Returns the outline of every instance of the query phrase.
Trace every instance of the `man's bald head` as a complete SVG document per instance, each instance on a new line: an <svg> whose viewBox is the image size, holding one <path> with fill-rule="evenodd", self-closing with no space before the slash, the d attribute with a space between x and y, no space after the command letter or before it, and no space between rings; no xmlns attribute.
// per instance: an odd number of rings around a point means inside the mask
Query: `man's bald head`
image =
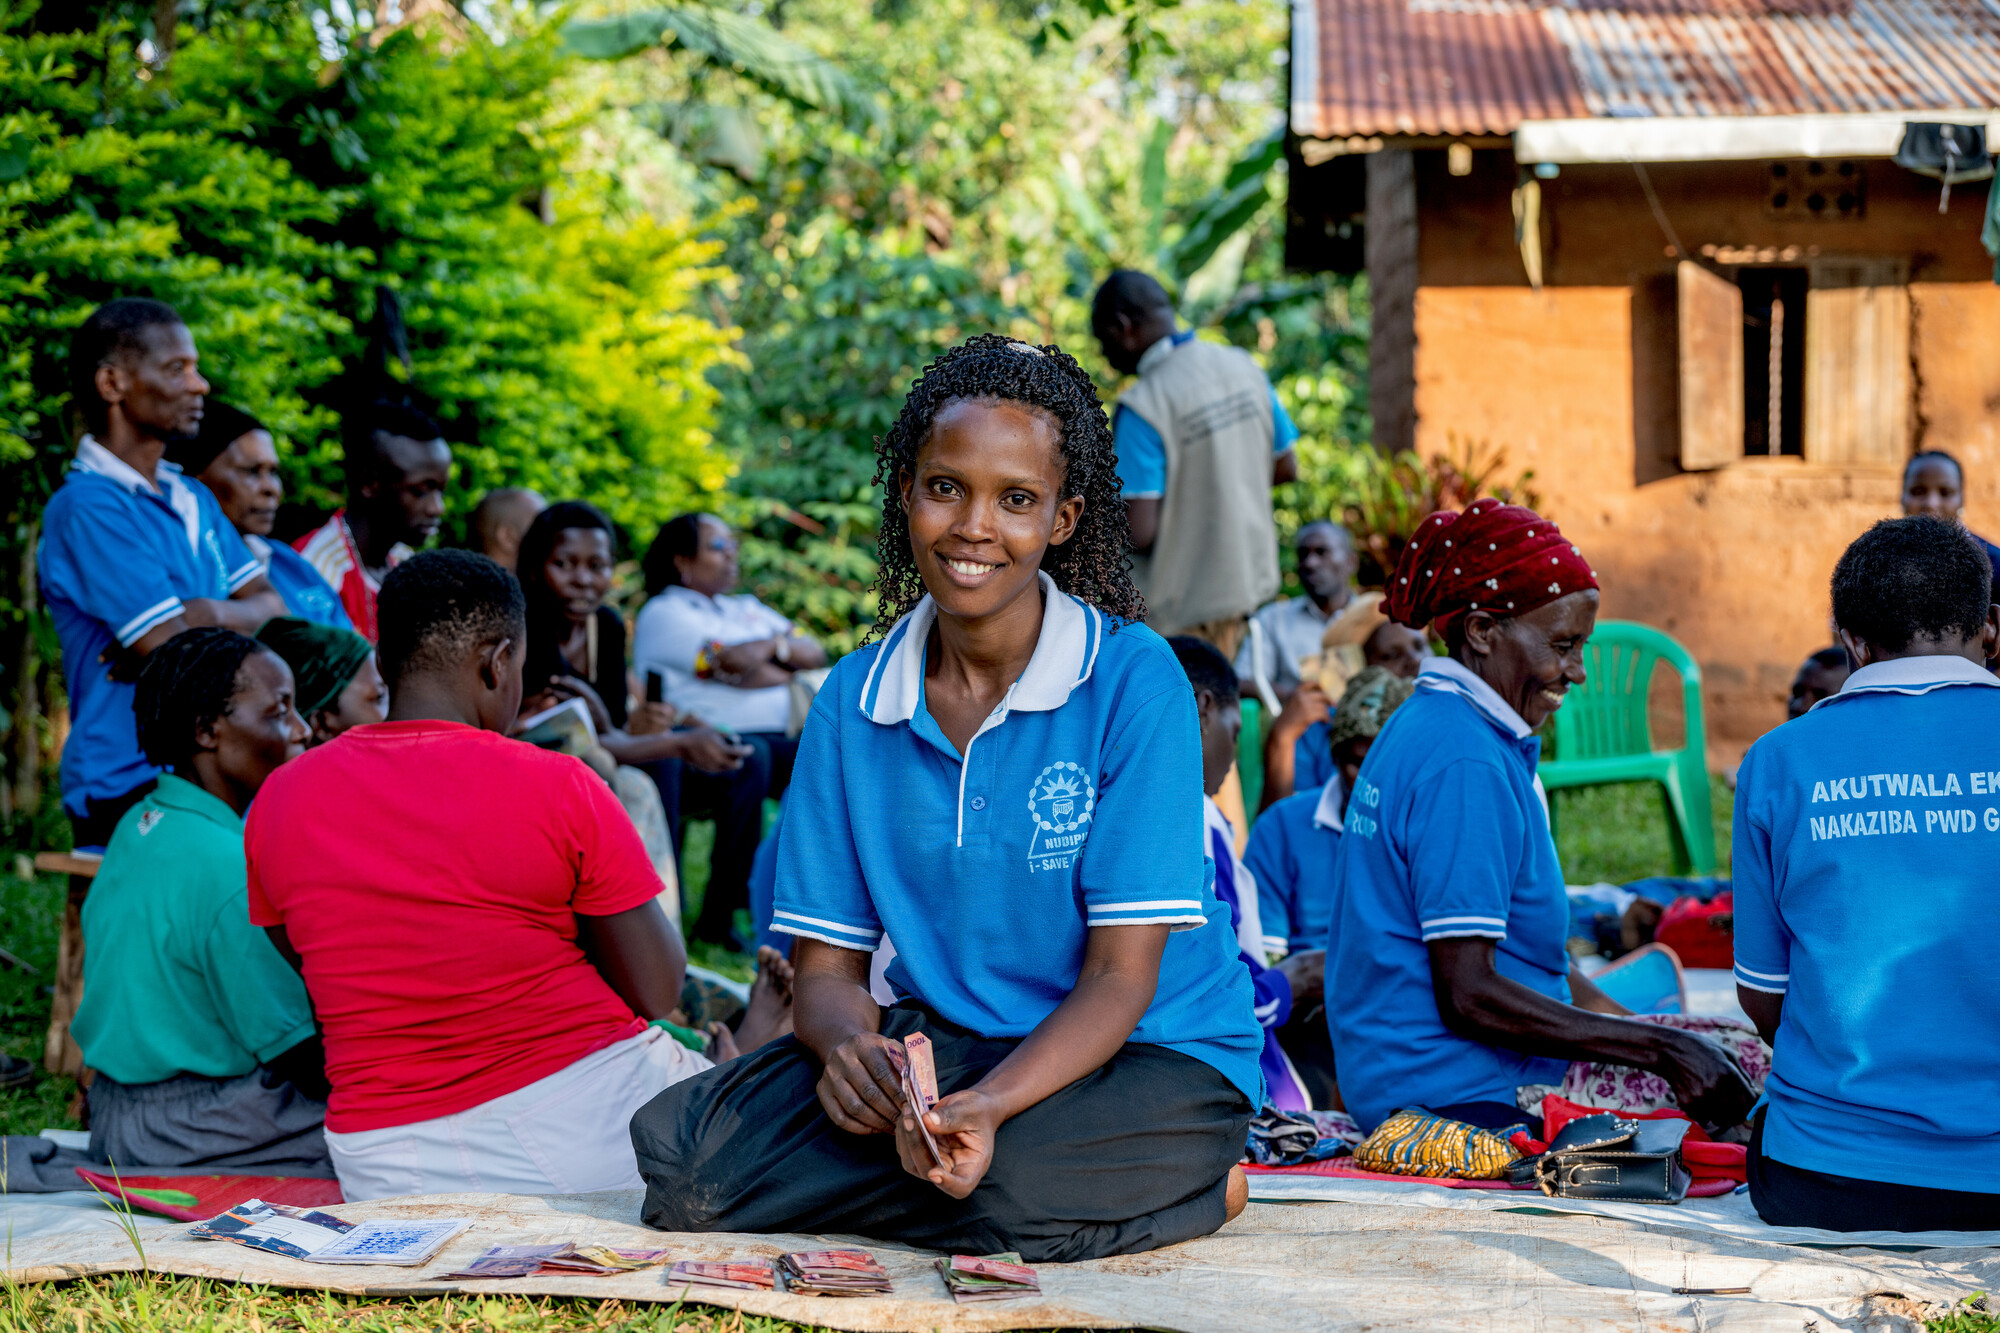
<svg viewBox="0 0 2000 1333"><path fill-rule="evenodd" d="M510 571L515 570L520 544L533 519L547 507L547 502L540 494L528 488L506 487L488 491L477 504L471 516L471 534L476 550Z"/></svg>

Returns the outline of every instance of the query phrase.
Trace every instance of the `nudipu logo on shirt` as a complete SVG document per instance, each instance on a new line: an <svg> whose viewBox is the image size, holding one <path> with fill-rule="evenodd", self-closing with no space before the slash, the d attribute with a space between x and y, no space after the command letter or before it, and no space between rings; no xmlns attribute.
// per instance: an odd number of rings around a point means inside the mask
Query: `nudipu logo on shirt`
<svg viewBox="0 0 2000 1333"><path fill-rule="evenodd" d="M1028 807L1035 826L1030 841L1028 856L1030 872L1068 870L1086 838L1095 803L1095 789L1086 771L1075 762L1061 761L1046 766L1031 784Z"/></svg>

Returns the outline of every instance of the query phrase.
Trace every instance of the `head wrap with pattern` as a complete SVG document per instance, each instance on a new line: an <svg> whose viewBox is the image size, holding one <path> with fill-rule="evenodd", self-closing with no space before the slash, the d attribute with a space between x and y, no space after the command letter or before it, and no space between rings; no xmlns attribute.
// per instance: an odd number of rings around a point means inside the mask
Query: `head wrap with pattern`
<svg viewBox="0 0 2000 1333"><path fill-rule="evenodd" d="M1336 748L1346 741L1358 738L1372 739L1378 735L1390 715L1412 696L1415 684L1378 665L1364 668L1349 681L1334 712L1329 730L1329 744Z"/></svg>
<svg viewBox="0 0 2000 1333"><path fill-rule="evenodd" d="M1462 512L1442 511L1424 519L1404 549L1388 590L1387 612L1393 620L1416 629L1432 626L1446 640L1469 612L1482 609L1502 618L1525 614L1569 594L1599 587L1594 572L1575 545L1561 534L1555 523L1526 508L1487 498L1476 501Z"/></svg>

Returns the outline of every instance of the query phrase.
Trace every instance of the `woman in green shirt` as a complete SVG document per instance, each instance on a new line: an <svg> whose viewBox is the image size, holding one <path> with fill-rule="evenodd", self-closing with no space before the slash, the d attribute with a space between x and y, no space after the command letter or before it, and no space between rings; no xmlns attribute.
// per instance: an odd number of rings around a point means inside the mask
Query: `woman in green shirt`
<svg viewBox="0 0 2000 1333"><path fill-rule="evenodd" d="M138 738L150 762L166 770L155 788L120 820L82 913L85 989L72 1029L96 1077L89 1090L92 1156L127 1171L143 1168L251 1168L273 1174L332 1175L321 1131L327 1089L322 1052L309 1000L299 976L248 917L242 815L269 774L302 751L308 732L295 707L293 673L281 658L254 640L228 630L202 628L183 632L148 657L135 696Z"/></svg>

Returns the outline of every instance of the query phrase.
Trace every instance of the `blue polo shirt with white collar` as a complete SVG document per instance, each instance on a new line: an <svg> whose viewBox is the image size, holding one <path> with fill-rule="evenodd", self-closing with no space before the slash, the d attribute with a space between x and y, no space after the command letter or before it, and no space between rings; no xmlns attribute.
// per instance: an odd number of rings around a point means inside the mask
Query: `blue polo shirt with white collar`
<svg viewBox="0 0 2000 1333"><path fill-rule="evenodd" d="M60 641L72 726L61 757L63 804L73 815L87 814L87 800L114 800L158 775L139 749L133 710L134 684L110 680L110 664L99 659L108 649L128 647L153 629L183 613L185 598L225 599L262 572L208 489L167 461L157 465L156 485L86 434L65 479L45 509L36 557L40 587Z"/></svg>
<svg viewBox="0 0 2000 1333"><path fill-rule="evenodd" d="M1334 863L1343 827L1340 808L1341 784L1337 774L1323 787L1304 789L1269 806L1252 826L1243 860L1257 884L1265 953L1275 956L1327 947L1332 912Z"/></svg>
<svg viewBox="0 0 2000 1333"><path fill-rule="evenodd" d="M1872 664L1854 672L1839 691L1752 745L1740 769L1734 813L1735 977L1743 987L1784 996L1767 1095L1763 1151L1794 1168L1896 1184L2000 1195L2000 968L1994 967L1990 936L2000 826L2000 680L1963 657L1920 656Z"/></svg>
<svg viewBox="0 0 2000 1333"><path fill-rule="evenodd" d="M859 950L877 949L886 931L898 950L886 976L897 996L915 998L947 1020L991 1038L1024 1038L1075 986L1091 927L1163 923L1171 927L1155 996L1130 1040L1175 1049L1215 1067L1257 1105L1263 1039L1226 909L1212 892L1202 841L1202 773L1195 703L1185 675L1161 637L1139 624L1114 625L1097 609L1060 591L1042 575L1043 623L1031 661L960 755L925 704L924 660L937 609L927 596L882 641L842 658L823 685L804 729L779 841L774 930Z"/></svg>
<svg viewBox="0 0 2000 1333"><path fill-rule="evenodd" d="M1362 763L1335 858L1335 899L1326 972L1329 1023L1346 1106L1366 1131L1400 1108L1486 1101L1513 1103L1519 1085L1561 1082L1568 1064L1467 1040L1446 1029L1435 999L1427 942L1448 937L1487 937L1496 941L1496 971L1553 999L1569 1002L1566 891L1536 774L1540 745L1523 720L1490 686L1452 658L1432 658L1423 663L1412 698L1392 715Z"/></svg>

